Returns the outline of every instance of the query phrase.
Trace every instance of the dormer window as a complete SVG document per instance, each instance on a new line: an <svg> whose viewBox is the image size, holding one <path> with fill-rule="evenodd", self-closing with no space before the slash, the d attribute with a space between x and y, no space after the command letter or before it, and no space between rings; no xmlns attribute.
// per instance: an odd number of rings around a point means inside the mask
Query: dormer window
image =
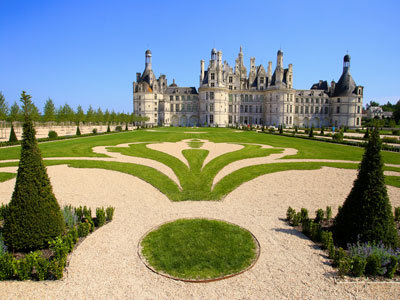
<svg viewBox="0 0 400 300"><path fill-rule="evenodd" d="M211 75L211 80L215 80L215 73L211 73L211 74L210 77Z"/></svg>
<svg viewBox="0 0 400 300"><path fill-rule="evenodd" d="M231 75L229 78L229 83L232 83L233 81L233 79Z"/></svg>

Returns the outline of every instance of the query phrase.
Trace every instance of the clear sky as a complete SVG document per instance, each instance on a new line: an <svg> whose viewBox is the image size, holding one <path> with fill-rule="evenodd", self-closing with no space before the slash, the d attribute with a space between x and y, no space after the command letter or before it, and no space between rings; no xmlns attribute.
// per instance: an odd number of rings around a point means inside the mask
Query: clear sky
<svg viewBox="0 0 400 300"><path fill-rule="evenodd" d="M284 56L284 65L293 64L295 88L308 89L319 80L338 80L342 71L342 58L348 52L351 56L351 72L356 83L365 87L364 104L372 100L384 103L400 100L400 36L399 29L400 1L310 1L304 0L268 1L264 0L256 1L128 1L76 0L62 1L0 0L0 88L10 106L24 89L30 94L41 111L47 98L52 98L57 107L66 103L75 108L80 104L86 110L88 106L114 109L118 111L132 112L132 84L137 72L144 72L144 50L151 49L153 56L153 69L156 75L166 74L170 84L175 77L177 85L198 87L201 59L205 60L207 66L213 46L223 52L223 58L232 66L242 44L245 61L248 70L250 57L254 55L257 64L267 65L271 59L275 68L277 50L282 49Z"/></svg>

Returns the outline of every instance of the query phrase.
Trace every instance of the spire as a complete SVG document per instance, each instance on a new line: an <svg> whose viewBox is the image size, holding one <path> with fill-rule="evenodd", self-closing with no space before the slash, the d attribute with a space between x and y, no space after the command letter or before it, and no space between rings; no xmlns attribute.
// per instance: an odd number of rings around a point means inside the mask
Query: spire
<svg viewBox="0 0 400 300"><path fill-rule="evenodd" d="M152 61L151 63L152 58L152 54L150 50L147 50L145 53L145 69L151 70L152 68Z"/></svg>

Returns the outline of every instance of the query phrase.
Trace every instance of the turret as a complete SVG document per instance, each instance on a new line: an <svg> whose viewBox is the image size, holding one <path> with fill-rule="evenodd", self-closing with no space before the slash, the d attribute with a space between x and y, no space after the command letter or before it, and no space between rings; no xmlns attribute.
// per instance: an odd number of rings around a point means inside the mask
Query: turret
<svg viewBox="0 0 400 300"><path fill-rule="evenodd" d="M151 59L152 61L152 55L150 50L147 50L145 53L145 69L151 70L152 68L152 64Z"/></svg>
<svg viewBox="0 0 400 300"><path fill-rule="evenodd" d="M201 67L200 82L200 87L204 79L204 62L205 64L204 60L201 60Z"/></svg>
<svg viewBox="0 0 400 300"><path fill-rule="evenodd" d="M350 59L351 59L350 55L346 54L344 57L343 62L343 73L348 72L350 69Z"/></svg>
<svg viewBox="0 0 400 300"><path fill-rule="evenodd" d="M283 52L280 50L278 50L277 55L277 69L278 67L281 68L283 67Z"/></svg>
<svg viewBox="0 0 400 300"><path fill-rule="evenodd" d="M268 81L268 85L270 85L272 76L272 63L270 60L268 63L267 75Z"/></svg>

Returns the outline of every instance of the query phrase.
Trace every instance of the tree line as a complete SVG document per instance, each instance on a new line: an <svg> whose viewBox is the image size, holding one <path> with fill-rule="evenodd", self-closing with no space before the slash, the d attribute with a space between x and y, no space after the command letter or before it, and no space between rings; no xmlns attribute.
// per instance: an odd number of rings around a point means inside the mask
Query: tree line
<svg viewBox="0 0 400 300"><path fill-rule="evenodd" d="M80 104L75 111L70 105L66 104L57 108L50 97L46 102L43 109L43 113L40 112L36 105L32 102L30 104L29 113L33 121L47 123L47 122L62 123L69 122L78 124L82 122L87 123L137 123L147 121L147 117L138 116L134 114L115 112L114 110L110 111L107 109L103 112L101 108L95 109L90 105L86 112L82 108ZM16 101L10 108L3 95L0 91L0 120L10 122L23 121L23 111Z"/></svg>

